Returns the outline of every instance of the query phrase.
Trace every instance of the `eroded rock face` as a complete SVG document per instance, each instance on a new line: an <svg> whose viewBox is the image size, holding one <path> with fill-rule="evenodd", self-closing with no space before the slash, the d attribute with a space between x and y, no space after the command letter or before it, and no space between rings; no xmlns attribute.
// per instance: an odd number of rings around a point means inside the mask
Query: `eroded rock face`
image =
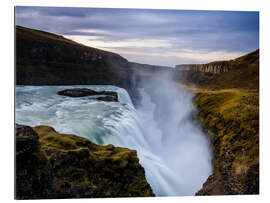
<svg viewBox="0 0 270 203"><path fill-rule="evenodd" d="M57 132L52 128L48 126L38 126L33 128L26 126L16 125L16 199L36 199L59 198L79 198L102 197L124 197L155 196L145 178L145 171L140 165L135 150L131 150L124 148L115 147L112 145L103 146L97 145L84 138L68 134L61 134Z"/></svg>
<svg viewBox="0 0 270 203"><path fill-rule="evenodd" d="M97 100L105 101L109 101L118 102L118 96L116 92L110 91L99 91L101 92L96 91L86 88L76 88L72 89L68 89L64 90L58 92L59 95L73 97L82 97L89 96L104 95L102 96L97 98Z"/></svg>
<svg viewBox="0 0 270 203"><path fill-rule="evenodd" d="M175 66L173 78L176 81L185 82L183 83L193 84L203 88L212 89L214 90L227 88L229 89L233 88L250 89L259 89L259 50L255 51L235 59L226 61L218 61L205 64L189 64L179 65Z"/></svg>
<svg viewBox="0 0 270 203"><path fill-rule="evenodd" d="M214 62L206 64L189 64L177 65L175 66L176 70L183 71L188 71L201 72L208 73L219 74L223 73L228 72L231 67L232 69L231 65L227 62L225 61L221 61L219 62Z"/></svg>

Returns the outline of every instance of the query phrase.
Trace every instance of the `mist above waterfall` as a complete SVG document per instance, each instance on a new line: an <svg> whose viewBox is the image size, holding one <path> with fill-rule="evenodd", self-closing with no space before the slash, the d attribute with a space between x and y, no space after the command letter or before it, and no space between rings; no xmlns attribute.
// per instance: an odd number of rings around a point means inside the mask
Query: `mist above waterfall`
<svg viewBox="0 0 270 203"><path fill-rule="evenodd" d="M212 168L211 163L212 155L210 143L207 137L202 131L198 122L193 120L192 116L196 110L192 102L193 95L185 90L181 84L173 82L170 72L158 72L153 77L143 80L140 85L141 89L140 88L142 99L141 104L138 111L146 129L146 138L151 144L151 149L153 153L159 157L162 161L170 170L172 174L162 174L169 177L166 178L172 190L169 194L176 195L194 195L201 187L203 183L212 172Z"/></svg>
<svg viewBox="0 0 270 203"><path fill-rule="evenodd" d="M146 178L156 196L161 196L194 195L201 187L203 183L211 173L211 153L209 143L207 138L194 123L191 117L194 108L192 104L192 96L179 86L172 83L169 77L166 77L161 74L158 80L149 79L146 83L142 82L139 91L141 95L141 99L139 108L135 109L129 96L126 90L113 86L104 85L74 86L16 86L16 123L33 126L40 125L48 125L54 127L58 132L75 134L86 138L98 144L106 145L111 144L118 146L136 150L141 165L144 167ZM75 88L76 87L83 87L92 89L98 91L108 90L117 92L119 97L119 102L108 102L98 101L91 97L73 98L57 95L57 91L65 89Z"/></svg>

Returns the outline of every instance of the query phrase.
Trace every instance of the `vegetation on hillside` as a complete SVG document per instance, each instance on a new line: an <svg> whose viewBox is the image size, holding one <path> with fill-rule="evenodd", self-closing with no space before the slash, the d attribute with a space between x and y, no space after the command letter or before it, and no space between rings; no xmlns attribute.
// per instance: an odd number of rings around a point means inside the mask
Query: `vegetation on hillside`
<svg viewBox="0 0 270 203"><path fill-rule="evenodd" d="M259 96L257 91L252 90L226 89L228 90L210 91L202 91L198 93L194 101L195 105L199 108L198 115L202 122L203 127L207 130L210 135L213 144L214 158L214 174L218 175L222 174L226 176L223 180L225 194L257 194L259 191L259 179L258 175L259 157Z"/></svg>
<svg viewBox="0 0 270 203"><path fill-rule="evenodd" d="M111 145L103 146L97 145L84 138L68 134L61 134L57 132L52 128L47 126L38 126L33 128L26 126L16 125L16 199L71 198L108 197L122 197L155 196L145 178L145 172L139 163L137 156L136 151L118 147Z"/></svg>
<svg viewBox="0 0 270 203"><path fill-rule="evenodd" d="M196 84L199 88L213 89L211 90L230 88L253 89L259 89L259 50L256 51L240 57L233 60L225 61L219 61L208 63L214 65L220 65L225 63L229 67L229 71L221 74L214 74L210 72L204 73L206 72L184 71L176 71L175 80L179 80L179 77L182 82Z"/></svg>
<svg viewBox="0 0 270 203"><path fill-rule="evenodd" d="M218 75L210 74L212 73L202 74L199 77L199 82L195 84L197 89L195 94L194 103L198 108L197 116L201 121L204 130L208 132L213 145L214 163L214 172L205 183L200 191L196 195L213 195L236 194L259 194L259 51L257 51L234 60L229 61L230 64L234 64L228 72Z"/></svg>

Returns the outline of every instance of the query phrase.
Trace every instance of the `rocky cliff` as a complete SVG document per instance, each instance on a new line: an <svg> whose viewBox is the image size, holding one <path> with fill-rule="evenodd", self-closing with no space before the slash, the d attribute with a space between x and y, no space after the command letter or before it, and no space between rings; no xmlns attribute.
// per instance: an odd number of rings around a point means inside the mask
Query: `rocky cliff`
<svg viewBox="0 0 270 203"><path fill-rule="evenodd" d="M136 87L133 71L129 62L124 58L119 55L83 45L67 39L61 36L41 31L31 29L19 26L16 26L16 84L19 85L95 85L115 85L126 89L135 101L137 94L135 87Z"/></svg>
<svg viewBox="0 0 270 203"><path fill-rule="evenodd" d="M145 172L139 163L135 150L130 150L125 148L115 147L112 145L103 146L97 145L84 138L68 134L61 134L57 132L52 128L48 126L37 126L33 128L26 126L16 124L16 199L40 199L63 198L79 198L102 197L138 197L155 196L145 178Z"/></svg>
<svg viewBox="0 0 270 203"><path fill-rule="evenodd" d="M217 89L228 88L236 88L259 89L259 50L257 50L248 54L232 60L212 62L207 64L202 64L178 65L175 67L174 80L178 81L196 84L202 87Z"/></svg>
<svg viewBox="0 0 270 203"><path fill-rule="evenodd" d="M59 35L37 30L35 30L19 26L16 26L16 84L19 85L115 85L126 89L129 93L136 106L139 95L136 88L139 80L152 74L159 70L171 70L170 67L155 66L146 64L142 64L130 62L121 56L117 54L86 46L67 39Z"/></svg>
<svg viewBox="0 0 270 203"><path fill-rule="evenodd" d="M221 61L217 62L214 62L206 64L190 64L176 65L175 68L176 70L181 71L185 71L202 72L207 73L220 74L226 72L228 72L229 69L232 68L229 63L228 61Z"/></svg>
<svg viewBox="0 0 270 203"><path fill-rule="evenodd" d="M187 65L177 66L175 72L174 79L192 86L195 93L194 104L198 110L196 116L201 120L202 126L205 131L209 136L213 147L213 162L214 170L212 174L203 185L203 187L195 195L225 195L248 194L259 194L259 50L255 51L233 60L196 65Z"/></svg>

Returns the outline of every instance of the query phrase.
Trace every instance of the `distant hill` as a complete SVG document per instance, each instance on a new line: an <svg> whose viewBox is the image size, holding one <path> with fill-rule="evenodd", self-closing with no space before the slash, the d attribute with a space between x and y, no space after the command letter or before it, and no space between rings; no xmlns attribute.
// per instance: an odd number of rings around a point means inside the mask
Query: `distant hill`
<svg viewBox="0 0 270 203"><path fill-rule="evenodd" d="M75 84L114 84L123 87L129 87L133 85L129 83L131 74L129 73L130 69L126 69L129 65L127 60L119 55L83 45L67 39L61 36L42 31L35 30L19 26L16 26L16 81L18 85L56 85L60 84L64 85Z"/></svg>
<svg viewBox="0 0 270 203"><path fill-rule="evenodd" d="M16 84L19 85L114 85L127 89L134 102L138 96L136 87L137 87L138 78L144 78L159 70L172 70L172 68L131 62L117 54L86 46L65 38L62 36L38 30L27 28L20 26L16 26Z"/></svg>
<svg viewBox="0 0 270 203"><path fill-rule="evenodd" d="M115 85L126 89L135 103L138 96L138 93L136 89L136 81L134 73L130 63L124 58L117 54L86 46L65 38L62 36L42 31L16 26L16 84L19 85Z"/></svg>
<svg viewBox="0 0 270 203"><path fill-rule="evenodd" d="M197 84L202 87L217 88L217 89L228 88L259 89L259 50L255 51L235 59L226 61L217 61L206 64L191 64L177 65L175 68L175 73L174 80Z"/></svg>
<svg viewBox="0 0 270 203"><path fill-rule="evenodd" d="M189 83L193 83L204 87L221 89L224 88L239 88L258 89L259 85L259 50L233 60L212 62L207 64L200 64L178 65L174 68L130 62L128 60L117 54L86 46L65 38L62 36L38 30L31 29L19 26L16 26L16 85L89 85L94 84L107 85L105 84L115 85L126 89L134 100L138 96L136 88L140 80L147 79L149 77L155 77L157 73L164 72L172 74L174 79L179 82Z"/></svg>

